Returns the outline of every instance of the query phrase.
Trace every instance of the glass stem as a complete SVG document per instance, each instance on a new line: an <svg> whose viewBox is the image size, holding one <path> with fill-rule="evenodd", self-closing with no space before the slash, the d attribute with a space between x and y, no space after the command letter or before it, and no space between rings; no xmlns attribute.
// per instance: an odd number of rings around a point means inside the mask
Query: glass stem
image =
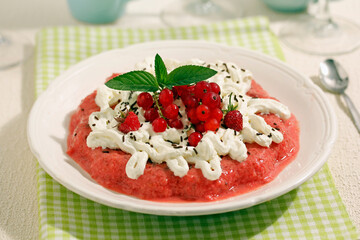
<svg viewBox="0 0 360 240"><path fill-rule="evenodd" d="M330 22L331 22L331 20L329 8L329 0L318 0L318 6L317 13L315 15L316 18L323 21Z"/></svg>

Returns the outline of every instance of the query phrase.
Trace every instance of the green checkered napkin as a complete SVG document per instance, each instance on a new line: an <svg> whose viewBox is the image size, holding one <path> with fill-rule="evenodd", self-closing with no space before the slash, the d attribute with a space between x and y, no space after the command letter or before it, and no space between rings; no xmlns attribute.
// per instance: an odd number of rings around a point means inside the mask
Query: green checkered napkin
<svg viewBox="0 0 360 240"><path fill-rule="evenodd" d="M40 239L250 239L356 239L358 235L335 188L326 164L315 176L300 187L280 197L265 203L246 209L217 215L186 217L175 217L148 215L130 212L105 206L86 199L68 190L56 182L39 167L38 172L38 190L40 222ZM229 45L242 46L262 52L283 59L282 53L276 38L270 33L267 20L259 17L222 22L203 26L163 29L121 29L97 27L68 27L48 28L39 32L37 40L37 57L36 94L38 95L46 89L48 83L70 66L90 56L109 49L120 48L136 43L153 40L172 39L204 39L209 41L225 43Z"/></svg>

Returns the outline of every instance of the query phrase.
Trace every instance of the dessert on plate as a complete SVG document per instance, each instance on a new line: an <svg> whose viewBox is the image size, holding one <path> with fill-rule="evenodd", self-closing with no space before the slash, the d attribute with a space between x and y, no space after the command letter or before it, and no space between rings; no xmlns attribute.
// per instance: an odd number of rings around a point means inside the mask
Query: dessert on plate
<svg viewBox="0 0 360 240"><path fill-rule="evenodd" d="M274 179L282 169L294 159L299 149L299 126L295 117L286 106L268 94L253 78L251 72L234 64L220 61L210 63L197 59L182 62L172 59L163 60L157 55L137 64L134 71L122 74L113 74L107 82L83 100L70 120L67 154L82 167L99 184L114 191L139 198L156 201L212 201L226 198L253 190Z"/></svg>

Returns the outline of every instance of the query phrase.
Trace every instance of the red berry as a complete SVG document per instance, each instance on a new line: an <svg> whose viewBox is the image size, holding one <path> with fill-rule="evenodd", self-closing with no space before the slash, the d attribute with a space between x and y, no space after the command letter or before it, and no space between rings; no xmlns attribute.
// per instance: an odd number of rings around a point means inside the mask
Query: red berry
<svg viewBox="0 0 360 240"><path fill-rule="evenodd" d="M233 129L237 131L241 131L243 127L243 120L242 115L239 110L234 110L227 113L224 118L224 124L229 128Z"/></svg>
<svg viewBox="0 0 360 240"><path fill-rule="evenodd" d="M196 108L196 114L197 118L201 121L204 121L208 119L206 118L208 118L210 114L210 110L208 106L204 105L201 105Z"/></svg>
<svg viewBox="0 0 360 240"><path fill-rule="evenodd" d="M219 122L221 122L221 121L223 117L223 113L221 109L219 108L213 108L215 109L211 109L210 114L211 117L215 119Z"/></svg>
<svg viewBox="0 0 360 240"><path fill-rule="evenodd" d="M160 118L155 119L152 123L152 125L154 132L164 132L166 130L167 126L166 120L162 118L158 117Z"/></svg>
<svg viewBox="0 0 360 240"><path fill-rule="evenodd" d="M213 92L209 92L204 94L202 101L203 104L208 106L210 109L214 108L218 108L220 106L221 100L219 95Z"/></svg>
<svg viewBox="0 0 360 240"><path fill-rule="evenodd" d="M143 92L139 94L137 98L137 104L138 106L143 108L144 109L149 109L153 104L153 99L150 93L146 92Z"/></svg>
<svg viewBox="0 0 360 240"><path fill-rule="evenodd" d="M187 87L186 85L181 85L183 86L175 86L172 88L177 90L176 91L180 97L182 96L185 91L186 91Z"/></svg>
<svg viewBox="0 0 360 240"><path fill-rule="evenodd" d="M217 83L213 82L211 82L210 85L211 92L213 92L219 95L220 95L220 90L221 90L219 85Z"/></svg>
<svg viewBox="0 0 360 240"><path fill-rule="evenodd" d="M194 108L198 106L198 102L196 98L193 96L188 94L184 94L186 95L183 95L182 100L186 108Z"/></svg>
<svg viewBox="0 0 360 240"><path fill-rule="evenodd" d="M155 119L159 117L159 115L158 111L154 108L150 108L146 110L145 109L144 116L147 122L148 121L153 122Z"/></svg>
<svg viewBox="0 0 360 240"><path fill-rule="evenodd" d="M188 138L189 145L196 147L202 138L202 137L201 133L197 132L194 132L190 134Z"/></svg>
<svg viewBox="0 0 360 240"><path fill-rule="evenodd" d="M203 99L201 98L205 95L204 94L210 91L210 84L208 82L204 81L202 81L198 82L195 86L195 96L199 99Z"/></svg>
<svg viewBox="0 0 360 240"><path fill-rule="evenodd" d="M171 91L172 91L173 95L173 98L176 99L178 98L179 94L178 93L178 89L175 87L173 87Z"/></svg>
<svg viewBox="0 0 360 240"><path fill-rule="evenodd" d="M195 125L195 130L198 132L205 132L205 127L204 122L200 122Z"/></svg>
<svg viewBox="0 0 360 240"><path fill-rule="evenodd" d="M106 78L106 82L107 82L112 79L122 74L118 73L113 73L112 75Z"/></svg>
<svg viewBox="0 0 360 240"><path fill-rule="evenodd" d="M122 132L126 134L127 133L131 131L135 131L139 129L140 127L140 123L138 119L138 116L133 112L129 112L129 113L126 117L123 123L121 123L118 127L118 129Z"/></svg>
<svg viewBox="0 0 360 240"><path fill-rule="evenodd" d="M159 95L159 101L162 106L167 106L172 103L174 99L173 92L170 90L166 88L162 90Z"/></svg>
<svg viewBox="0 0 360 240"><path fill-rule="evenodd" d="M205 131L216 131L218 130L220 126L220 122L214 118L212 118L205 121L204 128L205 126Z"/></svg>
<svg viewBox="0 0 360 240"><path fill-rule="evenodd" d="M179 110L179 107L175 104L169 104L171 105L167 105L162 111L163 114L165 118L169 119L173 119L177 118Z"/></svg>
<svg viewBox="0 0 360 240"><path fill-rule="evenodd" d="M177 118L178 119L172 119L168 120L168 125L173 128L179 129L183 129L183 124L181 120Z"/></svg>
<svg viewBox="0 0 360 240"><path fill-rule="evenodd" d="M197 118L196 109L197 108L191 108L187 113L187 114L189 120L192 124L196 124L200 122L201 121Z"/></svg>

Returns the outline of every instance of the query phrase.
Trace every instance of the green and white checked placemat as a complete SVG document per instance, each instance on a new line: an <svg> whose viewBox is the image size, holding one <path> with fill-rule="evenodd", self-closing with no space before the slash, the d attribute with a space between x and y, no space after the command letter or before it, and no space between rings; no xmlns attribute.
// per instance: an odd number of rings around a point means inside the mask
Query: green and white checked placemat
<svg viewBox="0 0 360 240"><path fill-rule="evenodd" d="M39 167L38 172L38 189L40 224L40 239L355 239L359 236L350 220L343 204L334 185L326 164L315 176L300 187L274 200L247 209L216 215L188 217L171 217L140 214L107 207L84 198L68 190L56 182ZM202 39L250 48L283 59L282 53L276 38L269 32L268 21L264 18L259 17L223 22L204 26L149 30L104 28L98 27L70 27L48 28L39 32L37 40L37 55L36 94L38 95L46 89L48 83L70 66L83 59L108 49L125 47L131 44L147 41L166 39Z"/></svg>

